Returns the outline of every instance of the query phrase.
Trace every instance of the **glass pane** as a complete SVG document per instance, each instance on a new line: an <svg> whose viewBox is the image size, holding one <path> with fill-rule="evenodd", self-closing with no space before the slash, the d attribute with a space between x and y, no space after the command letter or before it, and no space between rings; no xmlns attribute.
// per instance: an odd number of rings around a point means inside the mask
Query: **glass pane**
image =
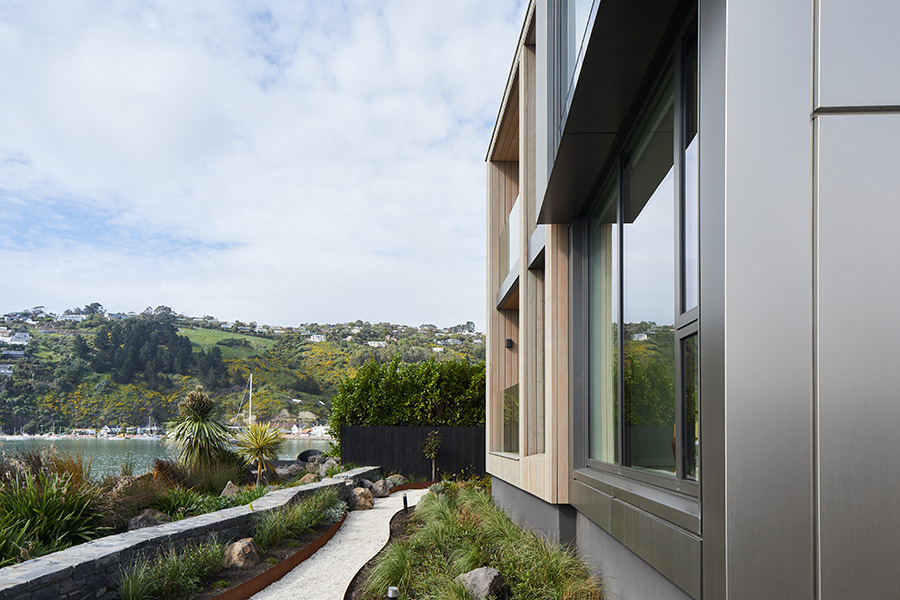
<svg viewBox="0 0 900 600"><path fill-rule="evenodd" d="M562 81L559 87L559 101L560 107L565 107L571 87L577 60L583 44L588 20L594 0L560 0L559 9L559 16L561 23L562 37L560 41L559 64ZM557 118L561 119L563 108Z"/></svg>
<svg viewBox="0 0 900 600"><path fill-rule="evenodd" d="M509 214L507 222L508 236L508 272L511 271L520 257L520 220L519 197L517 197Z"/></svg>
<svg viewBox="0 0 900 600"><path fill-rule="evenodd" d="M619 243L618 238L616 181L602 196L601 202L588 217L588 232L590 257L589 292L590 370L589 375L590 396L589 405L589 458L606 462L618 462L617 354L618 294Z"/></svg>
<svg viewBox="0 0 900 600"><path fill-rule="evenodd" d="M503 391L503 424L502 447L502 452L519 453L519 384L514 384Z"/></svg>
<svg viewBox="0 0 900 600"><path fill-rule="evenodd" d="M684 82L684 113L685 133L684 140L685 146L683 154L684 168L683 231L684 241L683 284L684 296L683 308L685 312L698 305L699 297L699 145L698 126L697 49L696 40L686 52Z"/></svg>
<svg viewBox="0 0 900 600"><path fill-rule="evenodd" d="M700 454L699 437L699 363L698 340L697 334L693 334L683 340L681 348L682 356L685 416L684 440L685 444L684 452L685 470L685 476L694 479L699 479L699 458Z"/></svg>
<svg viewBox="0 0 900 600"><path fill-rule="evenodd" d="M672 75L670 71L638 129L638 136L626 151L626 166L624 171L623 286L624 354L623 358L625 449L623 464L671 474L675 474L675 353L674 330L675 296L675 258L674 124Z"/></svg>

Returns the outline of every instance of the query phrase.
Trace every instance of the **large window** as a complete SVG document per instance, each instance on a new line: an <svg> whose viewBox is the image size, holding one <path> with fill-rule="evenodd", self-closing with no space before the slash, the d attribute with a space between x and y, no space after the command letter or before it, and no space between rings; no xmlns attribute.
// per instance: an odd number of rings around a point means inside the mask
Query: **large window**
<svg viewBox="0 0 900 600"><path fill-rule="evenodd" d="M699 221L696 33L684 39L659 79L618 158L618 162L586 218L587 294L587 431L586 458L589 464L617 469L625 467L667 478L695 480L699 477L699 378L698 374L699 282Z"/></svg>

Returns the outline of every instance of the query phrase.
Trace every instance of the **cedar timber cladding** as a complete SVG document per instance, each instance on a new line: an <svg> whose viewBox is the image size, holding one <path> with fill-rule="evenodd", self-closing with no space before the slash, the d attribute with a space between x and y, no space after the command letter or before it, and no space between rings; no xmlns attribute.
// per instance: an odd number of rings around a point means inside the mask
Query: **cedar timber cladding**
<svg viewBox="0 0 900 600"><path fill-rule="evenodd" d="M488 237L487 293L489 298L487 321L487 472L546 501L564 504L568 499L568 295L568 225L537 225L536 200L536 73L534 11L526 18L487 155ZM518 384L518 439L514 452L504 448L504 393L504 391ZM512 236L519 243L509 243Z"/></svg>

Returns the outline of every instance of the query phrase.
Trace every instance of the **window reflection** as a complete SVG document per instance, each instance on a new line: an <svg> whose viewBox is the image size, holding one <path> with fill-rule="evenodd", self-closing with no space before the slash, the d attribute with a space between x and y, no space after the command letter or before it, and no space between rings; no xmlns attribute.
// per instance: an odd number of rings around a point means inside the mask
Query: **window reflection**
<svg viewBox="0 0 900 600"><path fill-rule="evenodd" d="M672 75L670 71L638 129L639 133L626 151L624 172L623 278L624 294L623 315L624 327L623 360L624 464L674 474L676 470L675 424L676 420L674 303L675 288L674 89Z"/></svg>
<svg viewBox="0 0 900 600"><path fill-rule="evenodd" d="M699 363L698 340L697 334L693 334L682 341L683 389L685 406L684 449L685 474L687 478L699 479L699 457L700 453L699 440Z"/></svg>
<svg viewBox="0 0 900 600"><path fill-rule="evenodd" d="M619 319L618 304L618 281L619 255L616 180L601 197L601 202L589 217L590 270L590 296L589 321L592 334L590 338L590 354L589 458L605 462L614 462L618 461L617 444L617 395L617 339L616 330Z"/></svg>

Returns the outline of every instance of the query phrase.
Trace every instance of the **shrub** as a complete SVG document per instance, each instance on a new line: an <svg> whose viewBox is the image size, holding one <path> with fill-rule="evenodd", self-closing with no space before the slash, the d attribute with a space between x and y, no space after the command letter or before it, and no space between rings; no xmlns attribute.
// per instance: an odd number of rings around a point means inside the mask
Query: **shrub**
<svg viewBox="0 0 900 600"><path fill-rule="evenodd" d="M388 364L380 364L372 358L358 370L355 376L342 381L337 394L332 398L331 435L339 442L341 425L396 426L477 426L485 423L485 366L483 362L473 365L460 361L437 362L433 359L423 363L401 365L398 356Z"/></svg>

